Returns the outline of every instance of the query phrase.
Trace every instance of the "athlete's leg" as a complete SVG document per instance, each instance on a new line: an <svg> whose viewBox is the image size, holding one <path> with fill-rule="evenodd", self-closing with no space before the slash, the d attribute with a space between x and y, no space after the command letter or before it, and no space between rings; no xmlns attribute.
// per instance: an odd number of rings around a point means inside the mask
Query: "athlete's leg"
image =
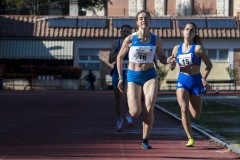
<svg viewBox="0 0 240 160"><path fill-rule="evenodd" d="M115 107L116 113L118 118L122 117L121 102L122 104L121 99L121 93L117 87L114 87L115 102Z"/></svg>
<svg viewBox="0 0 240 160"><path fill-rule="evenodd" d="M154 107L157 96L157 92L158 90L157 85L158 87L158 82L157 78L153 78L155 79L151 79L146 82L143 87L143 92L145 101L144 110L143 130L143 139L148 139L149 135L153 125L154 119Z"/></svg>
<svg viewBox="0 0 240 160"><path fill-rule="evenodd" d="M124 107L128 113L129 109L127 99L127 92L128 84L127 79L127 75L125 72L124 80L125 78L124 83L124 87L125 93L123 93L121 94Z"/></svg>
<svg viewBox="0 0 240 160"><path fill-rule="evenodd" d="M177 99L181 110L181 114L182 124L184 129L186 133L188 138L192 138L192 134L191 123L189 113L190 115L189 106L189 93L186 89L182 88L178 88L176 92L177 96Z"/></svg>
<svg viewBox="0 0 240 160"><path fill-rule="evenodd" d="M141 114L142 110L141 105L142 87L142 86L132 82L128 82L127 91L127 99L129 108L129 112L132 116L133 117L137 117Z"/></svg>
<svg viewBox="0 0 240 160"><path fill-rule="evenodd" d="M133 124L133 119L129 112L129 109L127 99L127 93L126 95L127 91L127 83L126 80L124 86L126 93L122 93L121 95L122 99L122 105L124 108L123 109L125 112L125 117L127 121L127 124L130 126L134 125Z"/></svg>
<svg viewBox="0 0 240 160"><path fill-rule="evenodd" d="M121 93L118 89L119 88L114 87L115 101L115 108L117 116L117 119L116 128L118 132L121 132L122 124L123 124L122 111L121 104L122 106Z"/></svg>
<svg viewBox="0 0 240 160"><path fill-rule="evenodd" d="M202 108L202 99L203 95L190 95L189 107L192 117L198 119L200 116Z"/></svg>
<svg viewBox="0 0 240 160"><path fill-rule="evenodd" d="M127 94L125 93L121 93L122 105L124 107L123 110L127 112L129 112L129 109L127 99Z"/></svg>

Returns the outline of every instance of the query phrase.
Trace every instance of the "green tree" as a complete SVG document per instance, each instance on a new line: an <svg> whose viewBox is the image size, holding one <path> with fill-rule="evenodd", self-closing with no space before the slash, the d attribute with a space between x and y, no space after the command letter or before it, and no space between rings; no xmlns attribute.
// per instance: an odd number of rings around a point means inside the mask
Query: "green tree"
<svg viewBox="0 0 240 160"><path fill-rule="evenodd" d="M158 76L159 84L159 90L163 81L167 75L169 70L166 68L166 65L162 65L158 68L155 68L156 72Z"/></svg>
<svg viewBox="0 0 240 160"><path fill-rule="evenodd" d="M108 2L110 2L110 0L78 0L79 8L82 8L95 7L99 9L103 9L106 8Z"/></svg>
<svg viewBox="0 0 240 160"><path fill-rule="evenodd" d="M48 5L52 3L61 3L67 0L62 1L52 0L2 0L1 5L0 3L1 7L0 8L4 8L5 10L5 14L17 14L15 13L22 15L39 15L45 13L43 12L47 13L46 10L48 9Z"/></svg>
<svg viewBox="0 0 240 160"><path fill-rule="evenodd" d="M230 64L230 66L226 68L226 70L228 73L230 78L236 80L240 79L239 78L238 69L237 68L233 66L233 68Z"/></svg>
<svg viewBox="0 0 240 160"><path fill-rule="evenodd" d="M78 0L79 8L80 12L81 11L84 9L94 7L100 10L105 9L105 15L107 15L107 9L108 3L111 4L112 4L111 0L89 0L91 1L87 0Z"/></svg>
<svg viewBox="0 0 240 160"><path fill-rule="evenodd" d="M64 15L68 15L69 13L69 4L70 0L1 0L0 4L0 8L1 14L10 14L31 15L48 15L48 12L49 6L59 9L62 13ZM79 10L79 11L83 11L82 10L90 7L94 7L101 10L101 9L105 9L106 12L108 3L112 4L110 0L78 0Z"/></svg>

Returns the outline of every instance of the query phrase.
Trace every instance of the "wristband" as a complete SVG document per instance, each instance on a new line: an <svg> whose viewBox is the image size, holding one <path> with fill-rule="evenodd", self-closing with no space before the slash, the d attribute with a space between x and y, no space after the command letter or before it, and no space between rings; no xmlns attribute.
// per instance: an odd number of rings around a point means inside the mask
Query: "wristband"
<svg viewBox="0 0 240 160"><path fill-rule="evenodd" d="M118 80L123 80L123 77L121 76L119 76Z"/></svg>

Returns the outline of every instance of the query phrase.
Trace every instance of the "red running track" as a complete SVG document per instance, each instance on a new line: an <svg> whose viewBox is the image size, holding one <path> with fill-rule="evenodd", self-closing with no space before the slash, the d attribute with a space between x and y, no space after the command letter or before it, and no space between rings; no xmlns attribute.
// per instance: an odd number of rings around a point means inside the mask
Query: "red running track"
<svg viewBox="0 0 240 160"><path fill-rule="evenodd" d="M149 150L142 150L139 143L142 135L141 117L134 120L134 126L130 127L124 123L123 132L120 133L115 131L115 126L116 120L114 106L114 97L112 91L95 91L35 91L0 91L0 100L0 159L6 159L11 160L15 159L36 160L40 159L49 160L63 159L66 160L109 160L139 160L180 159L233 159L240 158L236 154L231 152L215 143L210 141L205 137L195 132L196 144L194 147L190 148L185 147L186 139L181 123L159 110L155 109L155 122L150 139L153 149Z"/></svg>

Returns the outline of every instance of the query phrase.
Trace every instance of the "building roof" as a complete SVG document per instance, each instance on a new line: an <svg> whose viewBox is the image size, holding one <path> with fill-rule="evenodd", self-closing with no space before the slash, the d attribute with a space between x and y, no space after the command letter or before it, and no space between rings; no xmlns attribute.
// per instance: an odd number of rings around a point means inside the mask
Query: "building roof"
<svg viewBox="0 0 240 160"><path fill-rule="evenodd" d="M135 24L135 19L131 18L98 17L86 17L52 16L12 15L0 15L0 37L15 37L44 38L110 38L116 38L120 37L120 28L122 24L129 24L134 27L132 31L136 31ZM198 35L202 38L240 38L240 22L238 18L232 17L165 17L158 18L152 19L152 24L151 31L157 35L163 38L178 38L182 37L181 33L184 23L189 22L193 22L197 24L198 28Z"/></svg>

